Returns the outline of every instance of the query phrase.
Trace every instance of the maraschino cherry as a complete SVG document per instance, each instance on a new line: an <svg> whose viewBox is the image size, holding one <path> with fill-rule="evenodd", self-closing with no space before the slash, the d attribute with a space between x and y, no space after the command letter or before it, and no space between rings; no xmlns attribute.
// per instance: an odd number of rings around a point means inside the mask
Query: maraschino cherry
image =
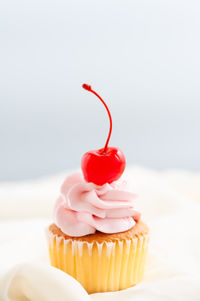
<svg viewBox="0 0 200 301"><path fill-rule="evenodd" d="M110 112L106 104L102 98L93 90L91 86L87 84L83 84L82 87L86 90L92 93L98 97L105 107L107 111L109 117L110 125L109 133L104 148L97 150L93 150L86 153L82 156L81 166L84 177L87 182L91 182L97 185L102 185L106 183L111 183L114 181L118 180L124 171L126 163L124 154L119 148L113 147L108 147L109 142L112 130L112 120Z"/></svg>

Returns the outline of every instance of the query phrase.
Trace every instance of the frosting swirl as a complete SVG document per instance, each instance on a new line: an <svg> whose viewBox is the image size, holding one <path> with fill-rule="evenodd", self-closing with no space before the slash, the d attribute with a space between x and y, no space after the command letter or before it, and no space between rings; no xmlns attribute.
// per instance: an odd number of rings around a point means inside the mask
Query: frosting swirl
<svg viewBox="0 0 200 301"><path fill-rule="evenodd" d="M61 194L56 203L54 210L54 222L66 235L77 237L95 233L97 230L104 233L116 233L125 231L133 227L140 218L140 213L136 210L135 210L133 201L136 197L136 195L126 190L126 183L118 181L110 184L105 184L101 186L86 182L80 172L76 172L69 175L65 180L61 188Z"/></svg>

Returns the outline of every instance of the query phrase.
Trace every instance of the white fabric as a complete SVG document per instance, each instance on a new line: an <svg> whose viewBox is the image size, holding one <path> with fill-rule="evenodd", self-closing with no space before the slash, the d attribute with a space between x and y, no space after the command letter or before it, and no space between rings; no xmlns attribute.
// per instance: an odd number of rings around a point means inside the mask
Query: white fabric
<svg viewBox="0 0 200 301"><path fill-rule="evenodd" d="M55 177L20 183L0 183L0 301L20 301L87 300L94 300L153 301L188 300L193 301L200 300L200 230L200 173L177 171L158 172L139 168L129 168L127 172L127 176L134 191L138 191L140 198L135 202L143 214L143 219L147 221L151 229L151 242L144 281L135 287L120 292L88 295L79 284L71 277L52 267L48 263L48 255L44 232L45 227L51 222L51 215L54 203L58 195L60 186L67 173Z"/></svg>

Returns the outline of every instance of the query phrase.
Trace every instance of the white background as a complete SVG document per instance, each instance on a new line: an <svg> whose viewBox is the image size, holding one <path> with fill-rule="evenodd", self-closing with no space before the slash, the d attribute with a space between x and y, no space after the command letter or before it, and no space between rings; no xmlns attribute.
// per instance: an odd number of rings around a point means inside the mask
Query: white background
<svg viewBox="0 0 200 301"><path fill-rule="evenodd" d="M2 0L0 7L0 180L17 180L39 176L60 171L64 169L79 167L82 154L88 150L103 147L108 131L108 120L105 110L95 97L80 88L83 82L90 83L106 100L111 110L113 118L113 132L111 145L120 147L125 153L128 164L142 165L161 169L168 168L200 169L200 141L199 137L200 121L200 2L192 0L146 0L112 1L76 0L27 0Z"/></svg>

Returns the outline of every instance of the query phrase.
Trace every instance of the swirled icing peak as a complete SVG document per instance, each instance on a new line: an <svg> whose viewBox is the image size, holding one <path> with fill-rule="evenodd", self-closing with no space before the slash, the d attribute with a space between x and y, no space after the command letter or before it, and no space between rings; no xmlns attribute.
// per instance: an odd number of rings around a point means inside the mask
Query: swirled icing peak
<svg viewBox="0 0 200 301"><path fill-rule="evenodd" d="M86 182L80 172L76 172L69 175L65 180L61 188L61 194L56 203L54 210L54 222L62 231L64 233L70 236L78 237L94 233L98 231L105 233L116 233L125 231L133 227L140 218L140 213L135 209L133 201L136 197L136 195L126 190L126 183L117 181L110 184L105 184L101 186Z"/></svg>

